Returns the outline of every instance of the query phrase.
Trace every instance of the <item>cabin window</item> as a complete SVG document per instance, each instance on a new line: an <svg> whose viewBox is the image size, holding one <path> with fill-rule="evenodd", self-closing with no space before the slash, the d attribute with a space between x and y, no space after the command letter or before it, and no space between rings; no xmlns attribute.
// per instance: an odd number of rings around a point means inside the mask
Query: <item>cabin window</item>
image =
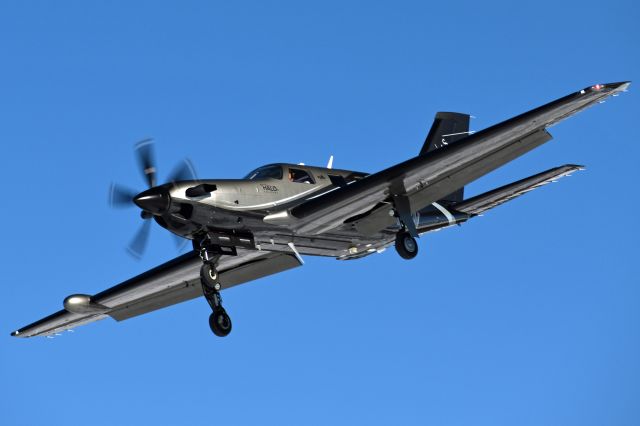
<svg viewBox="0 0 640 426"><path fill-rule="evenodd" d="M291 182L311 184L314 184L315 182L311 176L307 171L301 169L289 168L289 175L288 177Z"/></svg>
<svg viewBox="0 0 640 426"><path fill-rule="evenodd" d="M267 166L261 167L253 171L246 176L245 179L253 180L266 179L282 179L283 175L282 167L277 165Z"/></svg>

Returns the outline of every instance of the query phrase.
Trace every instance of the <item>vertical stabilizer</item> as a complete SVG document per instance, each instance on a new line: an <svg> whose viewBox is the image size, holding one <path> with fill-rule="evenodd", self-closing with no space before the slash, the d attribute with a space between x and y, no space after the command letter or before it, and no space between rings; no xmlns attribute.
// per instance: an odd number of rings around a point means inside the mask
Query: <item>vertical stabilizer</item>
<svg viewBox="0 0 640 426"><path fill-rule="evenodd" d="M469 125L470 115L461 113L451 112L437 112L432 125L419 155L423 155L429 152L455 142L469 135Z"/></svg>
<svg viewBox="0 0 640 426"><path fill-rule="evenodd" d="M422 155L456 142L468 136L469 132L469 127L470 115L461 113L451 112L437 112L432 125L420 153ZM464 188L461 188L445 197L440 201L447 202L458 202L463 200L464 194Z"/></svg>

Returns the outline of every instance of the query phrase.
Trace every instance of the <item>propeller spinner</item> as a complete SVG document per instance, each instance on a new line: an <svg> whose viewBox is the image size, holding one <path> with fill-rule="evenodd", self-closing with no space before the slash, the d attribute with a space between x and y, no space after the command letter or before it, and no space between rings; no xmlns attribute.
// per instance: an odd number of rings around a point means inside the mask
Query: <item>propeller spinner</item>
<svg viewBox="0 0 640 426"><path fill-rule="evenodd" d="M151 226L150 219L155 215L161 215L168 212L171 204L171 198L167 187L156 187L157 171L155 163L154 143L152 139L146 139L137 143L134 149L142 175L148 186L147 190L139 192L122 185L112 183L109 192L109 203L111 207L118 208L129 207L136 205L142 210L140 215L144 221L127 247L127 251L135 258L141 258L146 248ZM171 183L186 180L198 180L192 163L187 159L185 159L174 168L167 181ZM175 236L178 247L184 242L182 238Z"/></svg>

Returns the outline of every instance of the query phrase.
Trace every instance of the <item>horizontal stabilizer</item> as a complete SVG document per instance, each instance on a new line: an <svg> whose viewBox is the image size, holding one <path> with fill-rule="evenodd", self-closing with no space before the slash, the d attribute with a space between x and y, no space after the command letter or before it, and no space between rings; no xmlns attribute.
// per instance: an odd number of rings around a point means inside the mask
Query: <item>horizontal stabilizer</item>
<svg viewBox="0 0 640 426"><path fill-rule="evenodd" d="M457 211L471 215L477 215L482 213L501 204L516 198L525 193L554 181L562 177L567 176L577 170L583 170L584 166L574 165L564 165L546 171L490 191L471 198L453 206L453 208Z"/></svg>

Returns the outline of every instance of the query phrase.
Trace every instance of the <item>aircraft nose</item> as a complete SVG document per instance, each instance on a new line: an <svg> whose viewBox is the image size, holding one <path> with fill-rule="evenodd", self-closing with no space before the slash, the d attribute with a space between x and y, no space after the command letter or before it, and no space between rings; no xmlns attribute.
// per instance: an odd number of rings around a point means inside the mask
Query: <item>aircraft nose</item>
<svg viewBox="0 0 640 426"><path fill-rule="evenodd" d="M156 188L152 188L139 194L133 198L134 203L142 209L156 215L160 215L168 211L171 203L171 198L167 190Z"/></svg>

